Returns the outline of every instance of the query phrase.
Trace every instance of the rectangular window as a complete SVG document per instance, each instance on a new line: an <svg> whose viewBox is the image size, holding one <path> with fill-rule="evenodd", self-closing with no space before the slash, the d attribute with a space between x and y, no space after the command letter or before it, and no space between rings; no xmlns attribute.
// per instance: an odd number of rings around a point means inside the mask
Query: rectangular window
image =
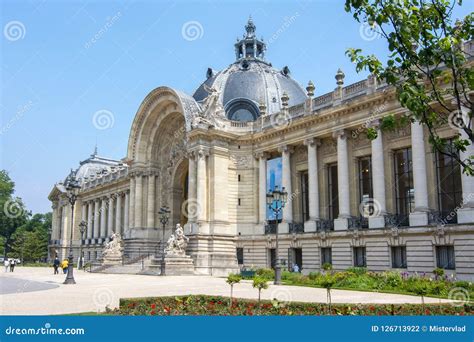
<svg viewBox="0 0 474 342"><path fill-rule="evenodd" d="M301 196L301 209L302 221L304 222L309 220L309 197L308 188L309 190L308 183L308 172L306 171L300 173Z"/></svg>
<svg viewBox="0 0 474 342"><path fill-rule="evenodd" d="M412 153L411 148L406 148L394 151L394 160L395 182L396 206L397 214L399 217L399 221L402 226L408 226L408 217L414 208L414 194L412 162Z"/></svg>
<svg viewBox="0 0 474 342"><path fill-rule="evenodd" d="M438 202L439 211L441 215L441 219L446 223L457 223L457 216L456 209L462 205L462 190L460 166L452 156L443 154L437 151L436 158ZM449 140L446 145L446 150L451 153L455 151L452 140Z"/></svg>
<svg viewBox="0 0 474 342"><path fill-rule="evenodd" d="M391 248L392 264L392 268L407 268L406 247L404 246L393 246Z"/></svg>
<svg viewBox="0 0 474 342"><path fill-rule="evenodd" d="M366 248L364 247L355 247L353 248L354 262L354 266L357 267L366 267Z"/></svg>
<svg viewBox="0 0 474 342"><path fill-rule="evenodd" d="M243 248L237 248L237 260L239 265L243 265L244 261L244 252Z"/></svg>
<svg viewBox="0 0 474 342"><path fill-rule="evenodd" d="M329 164L328 167L328 197L329 201L328 210L328 218L332 220L337 218L339 215L338 191L338 179L337 164Z"/></svg>
<svg viewBox="0 0 474 342"><path fill-rule="evenodd" d="M372 182L372 174L371 157L367 156L358 159L359 178L359 188L361 219L361 228L368 228L368 217L374 213L373 189Z"/></svg>
<svg viewBox="0 0 474 342"><path fill-rule="evenodd" d="M321 265L323 265L326 263L328 263L332 265L332 249L329 247L324 247L322 248L321 249Z"/></svg>
<svg viewBox="0 0 474 342"><path fill-rule="evenodd" d="M455 268L455 259L454 246L450 246L447 245L443 246L436 246L436 251L437 267L440 268L454 270Z"/></svg>

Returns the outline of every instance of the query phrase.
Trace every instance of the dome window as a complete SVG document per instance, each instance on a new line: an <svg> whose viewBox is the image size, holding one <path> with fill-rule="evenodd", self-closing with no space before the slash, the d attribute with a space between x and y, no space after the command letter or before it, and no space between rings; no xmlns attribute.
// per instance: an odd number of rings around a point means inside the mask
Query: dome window
<svg viewBox="0 0 474 342"><path fill-rule="evenodd" d="M234 121L246 122L251 121L255 121L260 115L259 110L256 104L249 100L240 98L241 99L236 99L229 102L225 107L226 114L228 119Z"/></svg>

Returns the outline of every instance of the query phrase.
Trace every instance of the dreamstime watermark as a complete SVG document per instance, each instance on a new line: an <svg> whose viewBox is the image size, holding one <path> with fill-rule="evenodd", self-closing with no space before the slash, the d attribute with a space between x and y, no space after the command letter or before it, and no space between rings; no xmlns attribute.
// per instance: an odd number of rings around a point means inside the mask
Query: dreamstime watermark
<svg viewBox="0 0 474 342"><path fill-rule="evenodd" d="M23 206L21 204L18 200L12 199L11 200L7 200L4 204L4 212L6 216L13 219L16 218L20 217L24 212Z"/></svg>
<svg viewBox="0 0 474 342"><path fill-rule="evenodd" d="M85 328L53 328L50 323L44 323L44 327L34 328L18 328L10 326L5 329L5 334L8 335L85 335Z"/></svg>
<svg viewBox="0 0 474 342"><path fill-rule="evenodd" d="M94 291L92 299L94 304L96 307L97 311L103 311L107 308L108 308L112 305L115 298L115 294L112 291L112 290L106 287L100 287L102 288L98 288Z"/></svg>
<svg viewBox="0 0 474 342"><path fill-rule="evenodd" d="M94 34L92 38L87 41L84 45L84 49L88 49L93 45L99 41L109 30L122 16L122 14L120 11L111 17L107 17L106 20L105 24Z"/></svg>
<svg viewBox="0 0 474 342"><path fill-rule="evenodd" d="M188 199L183 202L181 208L181 214L187 218L198 218L202 212L202 208L200 204L197 200L193 199Z"/></svg>
<svg viewBox="0 0 474 342"><path fill-rule="evenodd" d="M291 292L287 289L279 287L278 287L274 289L273 289L270 296L272 300L275 300L285 305L291 303L293 298Z"/></svg>
<svg viewBox="0 0 474 342"><path fill-rule="evenodd" d="M199 21L188 21L183 24L181 31L182 36L185 40L190 41L194 41L202 38L204 34L204 29L202 25Z"/></svg>
<svg viewBox="0 0 474 342"><path fill-rule="evenodd" d="M359 205L359 212L361 216L365 218L381 216L380 215L382 211L381 208L381 205L379 201L373 198L367 198L362 201Z"/></svg>
<svg viewBox="0 0 474 342"><path fill-rule="evenodd" d="M292 122L292 118L290 114L286 111L282 111L275 114L271 115L270 120L270 125L274 128L284 128L290 126Z"/></svg>
<svg viewBox="0 0 474 342"><path fill-rule="evenodd" d="M448 298L454 302L450 303L455 306L462 306L470 301L470 295L468 290L464 288L460 287L455 287L450 290L448 294Z"/></svg>
<svg viewBox="0 0 474 342"><path fill-rule="evenodd" d="M379 32L380 28L378 24L374 23L375 24L370 24L367 22L362 22L359 28L359 32L362 39L368 41L373 41L373 40L381 38L381 33Z"/></svg>
<svg viewBox="0 0 474 342"><path fill-rule="evenodd" d="M467 110L454 110L449 114L448 119L448 124L451 128L455 130L464 129L468 127L470 127L470 118Z"/></svg>
<svg viewBox="0 0 474 342"><path fill-rule="evenodd" d="M285 16L282 24L271 36L268 41L267 45L273 44L295 21L300 15L297 11L293 15L289 16Z"/></svg>
<svg viewBox="0 0 474 342"><path fill-rule="evenodd" d="M92 120L94 127L100 130L105 130L113 127L115 120L114 115L111 111L104 109L102 109L94 113Z"/></svg>
<svg viewBox="0 0 474 342"><path fill-rule="evenodd" d="M386 104L383 104L379 106L375 108L375 109L365 121L362 125L360 125L357 129L353 130L351 134L353 139L357 139L356 138L370 127L376 119L376 118L380 113L384 112L386 108Z"/></svg>
<svg viewBox="0 0 474 342"><path fill-rule="evenodd" d="M2 126L0 130L0 136L1 136L14 126L14 124L18 121L23 117L25 113L29 111L33 105L33 102L30 100L28 103L22 106L19 106L17 111L14 117L9 120L6 125Z"/></svg>
<svg viewBox="0 0 474 342"><path fill-rule="evenodd" d="M4 26L4 30L3 32L6 39L13 42L24 38L26 34L26 30L25 26L22 22L18 21L10 21Z"/></svg>

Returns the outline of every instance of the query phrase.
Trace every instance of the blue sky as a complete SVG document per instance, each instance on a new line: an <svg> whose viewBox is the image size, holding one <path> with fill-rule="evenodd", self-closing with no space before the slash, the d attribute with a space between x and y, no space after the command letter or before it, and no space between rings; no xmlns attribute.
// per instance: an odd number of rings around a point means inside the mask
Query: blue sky
<svg viewBox="0 0 474 342"><path fill-rule="evenodd" d="M73 1L35 1L5 0L1 5L1 139L0 167L7 170L16 183L16 192L33 212L49 212L50 206L47 197L54 183L64 178L70 169L89 156L97 143L100 155L118 159L125 156L131 122L142 100L153 89L161 85L171 86L191 94L205 78L206 68L223 69L235 60L233 44L243 33L247 17L251 14L257 27L257 34L269 42L266 58L278 69L288 65L294 78L304 86L311 79L316 85L316 96L331 91L335 86L334 74L340 66L346 74L346 85L364 78L366 74L358 74L344 53L348 47L360 47L369 53L386 54L385 44L381 39L367 40L360 34L360 25L343 9L343 0L287 1ZM198 22L198 33L196 37L183 35L183 25L190 22ZM94 123L93 117L99 111L107 111L114 122ZM461 12L465 14L473 10L472 5L465 5Z"/></svg>

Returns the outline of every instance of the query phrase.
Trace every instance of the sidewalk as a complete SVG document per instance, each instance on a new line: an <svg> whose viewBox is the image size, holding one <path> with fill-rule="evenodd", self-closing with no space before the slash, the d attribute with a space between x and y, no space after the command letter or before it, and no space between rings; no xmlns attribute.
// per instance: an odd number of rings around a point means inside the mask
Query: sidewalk
<svg viewBox="0 0 474 342"><path fill-rule="evenodd" d="M156 276L88 273L81 271L75 270L76 285L63 285L64 275L53 275L53 268L40 268L16 267L14 273L0 273L0 282L11 284L1 288L12 288L14 282L23 284L30 292L18 292L0 295L0 315L38 315L61 314L104 311L106 306L113 308L118 306L120 298L199 294L230 296L230 288L225 279L207 276L170 276L162 277ZM415 296L355 291L331 290L333 303L420 303L420 298ZM276 298L282 301L318 302L326 303L326 290L317 288L290 286L278 286L270 285L269 289L262 291L262 299L269 299ZM244 282L234 286L234 297L256 299L258 294L257 290L253 288L250 282ZM440 299L425 298L425 303L439 303ZM46 284L57 286L51 289ZM36 291L35 286L41 287ZM441 302L449 302L448 299Z"/></svg>

